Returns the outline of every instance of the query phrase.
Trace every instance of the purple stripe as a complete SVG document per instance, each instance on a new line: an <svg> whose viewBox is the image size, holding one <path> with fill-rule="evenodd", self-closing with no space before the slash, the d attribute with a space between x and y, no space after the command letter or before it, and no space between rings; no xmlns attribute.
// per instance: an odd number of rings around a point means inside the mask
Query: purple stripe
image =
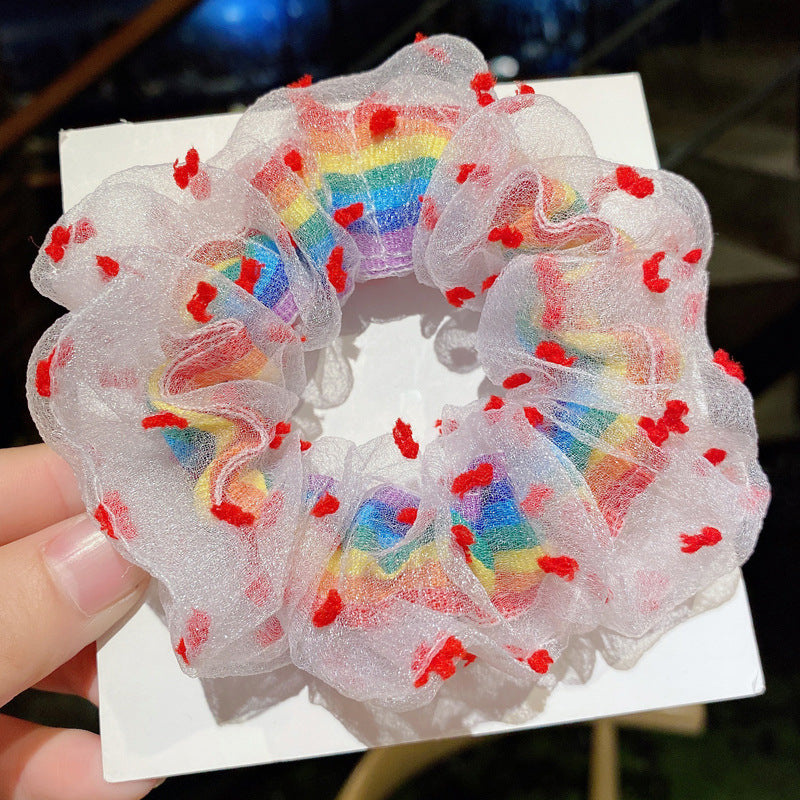
<svg viewBox="0 0 800 800"><path fill-rule="evenodd" d="M367 232L351 232L352 237L363 257L360 268L360 275L367 277L378 277L388 272L394 274L402 273L412 268L412 259L411 254L414 231L414 227L410 226L399 230L388 232L379 238Z"/></svg>
<svg viewBox="0 0 800 800"><path fill-rule="evenodd" d="M478 521L481 515L481 496L480 492L470 492L464 496L458 505L458 510L464 519L468 520L469 522L474 523Z"/></svg>
<svg viewBox="0 0 800 800"><path fill-rule="evenodd" d="M387 273L393 275L406 274L412 271L413 267L411 254L400 257L396 257L388 259L381 258L363 259L361 262L359 272L359 280L364 280L372 278L378 278L387 276Z"/></svg>
<svg viewBox="0 0 800 800"><path fill-rule="evenodd" d="M293 296L290 292L286 292L272 308L274 313L285 322L290 324L295 318L298 312L298 308Z"/></svg>
<svg viewBox="0 0 800 800"><path fill-rule="evenodd" d="M352 237L362 255L366 258L377 256L383 252L379 239L370 232L359 233L350 231Z"/></svg>
<svg viewBox="0 0 800 800"><path fill-rule="evenodd" d="M415 507L419 506L419 498L397 487L391 486L385 486L376 491L373 497L377 501L385 503L396 508Z"/></svg>
<svg viewBox="0 0 800 800"><path fill-rule="evenodd" d="M393 254L410 254L412 247L414 228L410 226L398 230L385 233L382 238L387 251Z"/></svg>

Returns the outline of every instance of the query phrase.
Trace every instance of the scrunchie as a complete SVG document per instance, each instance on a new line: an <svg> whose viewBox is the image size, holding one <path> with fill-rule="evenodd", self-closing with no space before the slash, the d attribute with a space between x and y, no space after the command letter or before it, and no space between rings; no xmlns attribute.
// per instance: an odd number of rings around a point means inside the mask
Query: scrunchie
<svg viewBox="0 0 800 800"><path fill-rule="evenodd" d="M89 509L123 553L158 579L177 661L188 674L204 677L256 674L294 663L350 698L406 709L427 704L448 677L477 660L521 684L554 685L555 663L586 642L621 664L691 612L691 598L745 561L754 546L770 493L757 459L752 403L738 363L708 347L704 319L712 235L707 208L696 189L677 175L602 162L575 116L524 85L514 97L498 101L486 63L471 43L439 35L410 44L373 72L272 91L244 113L225 149L207 162L192 148L172 165L134 168L111 177L53 226L32 270L35 285L70 311L42 337L29 369L29 405L44 439L74 465ZM291 418L306 387L304 354L329 346L338 336L342 304L361 281L413 272L453 305L480 312L477 358L496 392L462 407L442 409L439 438L423 450L405 421L364 446L329 437L307 442Z"/></svg>

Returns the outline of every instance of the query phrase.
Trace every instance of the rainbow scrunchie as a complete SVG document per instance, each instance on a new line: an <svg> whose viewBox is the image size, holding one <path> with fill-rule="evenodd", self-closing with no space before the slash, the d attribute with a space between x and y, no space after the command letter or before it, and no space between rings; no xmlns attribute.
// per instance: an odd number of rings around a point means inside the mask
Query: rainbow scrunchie
<svg viewBox="0 0 800 800"><path fill-rule="evenodd" d="M423 705L460 669L550 688L576 646L621 660L690 613L692 597L744 562L754 546L770 493L758 463L751 400L738 365L706 341L704 316L712 235L706 206L695 188L676 175L605 162L597 157L581 124L558 104L523 85L514 97L498 101L486 63L471 43L441 35L410 44L373 72L275 90L246 111L224 150L205 162L193 148L170 165L130 169L110 178L55 225L32 270L38 290L70 309L35 348L29 372L30 407L44 439L72 462L88 506L119 549L158 578L177 660L189 674L206 677L255 674L293 663L350 698L405 709ZM457 408L443 408L439 438L423 449L405 421L362 447L330 436L307 442L293 416L306 386L304 355L331 345L339 333L341 306L360 281L413 273L455 307L480 312L476 354L494 393Z"/></svg>

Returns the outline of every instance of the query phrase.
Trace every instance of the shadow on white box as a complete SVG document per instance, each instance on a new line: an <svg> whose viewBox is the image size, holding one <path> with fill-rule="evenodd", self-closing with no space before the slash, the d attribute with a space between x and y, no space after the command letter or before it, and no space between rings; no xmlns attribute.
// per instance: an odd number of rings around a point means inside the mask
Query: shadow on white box
<svg viewBox="0 0 800 800"><path fill-rule="evenodd" d="M298 671L284 670L266 691L287 698L241 722L219 723L247 708L249 692L265 691L256 679L239 679L212 687L213 711L200 681L186 677L177 666L166 629L152 607L147 604L101 643L99 651L100 711L105 776L110 781L171 775L361 750L371 745L455 735L493 733L681 705L756 695L765 689L744 586L737 573L728 580L738 582L729 602L691 618L667 633L629 670L610 669L600 658L585 685L559 684L544 703L535 699L540 712L526 722L460 722L439 718L432 724L390 733L354 702L342 700L336 715L312 701ZM387 307L385 280L362 285L345 307L341 350L353 374L353 389L343 405L315 413L325 433L363 442L390 429L398 415L409 421L424 441L434 436L433 423L446 403L462 405L475 397L484 375L469 361L469 336L477 324L477 315L448 327L454 312L438 294L408 278L392 283L391 302ZM61 133L60 148L64 207L68 209L112 173L136 164L169 163L193 145L206 158L223 147L239 116L218 116L133 124L126 123ZM557 99L581 119L601 157L641 167L657 167L657 157L639 75L624 75L537 81L534 88ZM450 691L471 691L465 670ZM513 86L499 86L500 94L513 94Z"/></svg>

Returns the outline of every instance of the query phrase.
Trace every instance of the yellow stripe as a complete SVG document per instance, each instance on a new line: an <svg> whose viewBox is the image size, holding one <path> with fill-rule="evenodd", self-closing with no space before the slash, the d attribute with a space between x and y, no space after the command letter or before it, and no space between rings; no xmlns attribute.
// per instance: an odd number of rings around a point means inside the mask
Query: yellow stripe
<svg viewBox="0 0 800 800"><path fill-rule="evenodd" d="M240 473L237 477L237 482L253 487L266 495L268 492L268 487L265 479L265 475L259 470L254 469L250 469Z"/></svg>
<svg viewBox="0 0 800 800"><path fill-rule="evenodd" d="M438 558L435 543L431 542L412 551L408 559L394 572L387 573L380 566L372 554L356 549L348 551L346 566L343 574L351 579L366 575L373 575L382 580L387 580L395 577L405 570L412 570L432 561Z"/></svg>
<svg viewBox="0 0 800 800"><path fill-rule="evenodd" d="M469 566L475 576L489 594L493 592L495 581L495 574L493 570L487 568L477 559L473 556L469 564Z"/></svg>
<svg viewBox="0 0 800 800"><path fill-rule="evenodd" d="M495 554L494 558L495 568L498 572L515 573L531 573L541 571L537 561L544 553L543 548L537 547L519 550L500 551Z"/></svg>
<svg viewBox="0 0 800 800"><path fill-rule="evenodd" d="M159 398L159 382L163 373L163 367L153 373L148 384L148 394L153 405L160 411L168 411L184 418L189 422L190 426L216 435L224 435L225 430L233 424L218 416L180 407Z"/></svg>
<svg viewBox="0 0 800 800"><path fill-rule="evenodd" d="M241 262L241 256L230 258L216 263L212 265L214 269L218 271L222 271L229 267Z"/></svg>
<svg viewBox="0 0 800 800"><path fill-rule="evenodd" d="M621 415L608 427L602 436L603 443L608 445L609 449L618 447L629 439L635 432L637 425L632 416L628 415ZM587 462L586 474L597 466L608 454L605 450L598 450L594 449Z"/></svg>
<svg viewBox="0 0 800 800"><path fill-rule="evenodd" d="M282 220L291 230L296 230L300 227L311 217L316 213L316 206L303 195L299 195L286 209L279 213Z"/></svg>
<svg viewBox="0 0 800 800"><path fill-rule="evenodd" d="M423 566L427 563L438 559L438 554L435 542L431 542L412 551L411 555L406 563L406 567L410 569L415 569ZM402 571L398 569L395 575Z"/></svg>
<svg viewBox="0 0 800 800"><path fill-rule="evenodd" d="M577 283L591 273L592 269L591 263L587 263L576 267L563 273L563 279L565 283Z"/></svg>
<svg viewBox="0 0 800 800"><path fill-rule="evenodd" d="M236 429L234 424L229 421L204 415L197 415L209 418L215 422L211 423L205 421L201 424L194 423L188 415L184 414L192 426L213 434L215 438L215 456L200 476L195 485L194 490L196 501L201 509L205 510L211 507L211 476L214 463L236 437Z"/></svg>
<svg viewBox="0 0 800 800"><path fill-rule="evenodd" d="M628 358L617 337L612 334L598 333L585 333L577 331L566 331L561 334L564 341L570 348L580 351L591 357L597 358L603 362L602 367L604 376L613 376L623 379L628 378Z"/></svg>
<svg viewBox="0 0 800 800"><path fill-rule="evenodd" d="M619 338L613 334L598 332L584 332L572 330L563 332L561 337L569 346L589 354L605 358L619 353L620 347Z"/></svg>
<svg viewBox="0 0 800 800"><path fill-rule="evenodd" d="M377 167L408 162L420 157L439 158L448 142L447 138L428 135L416 135L418 136L400 137L383 141L377 144L373 143L353 154L318 153L319 168L325 173L353 174Z"/></svg>
<svg viewBox="0 0 800 800"><path fill-rule="evenodd" d="M341 548L337 548L331 555L328 561L325 572L321 581L321 585L326 584L326 577L328 582L335 582L339 575L341 562Z"/></svg>
<svg viewBox="0 0 800 800"><path fill-rule="evenodd" d="M573 187L562 182L553 183L553 195L547 210L548 216L552 217L561 212L571 207L577 198L577 194Z"/></svg>
<svg viewBox="0 0 800 800"><path fill-rule="evenodd" d="M197 508L205 512L207 512L211 505L211 465L208 466L200 476L195 484L194 489L195 503Z"/></svg>

